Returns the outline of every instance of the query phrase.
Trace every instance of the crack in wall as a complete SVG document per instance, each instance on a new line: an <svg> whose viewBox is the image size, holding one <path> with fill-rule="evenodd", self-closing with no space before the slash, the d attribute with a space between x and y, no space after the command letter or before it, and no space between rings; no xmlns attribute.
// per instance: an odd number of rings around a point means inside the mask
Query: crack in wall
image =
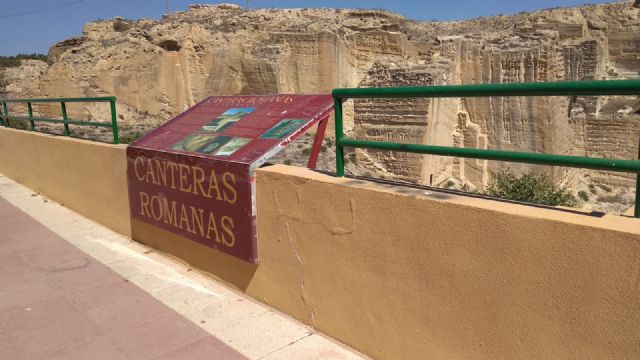
<svg viewBox="0 0 640 360"><path fill-rule="evenodd" d="M297 209L283 207L279 200L276 191L272 190L271 193L276 210L277 217L284 220L288 238L292 249L300 266L300 297L303 301L305 308L309 312L311 319L311 325L314 329L316 325L316 313L312 303L307 293L305 286L305 267L304 260L299 250L293 235L290 222L292 220L300 220L305 218L302 215L302 190L296 191L296 195ZM351 220L351 226L347 229L329 224L323 224L332 235L345 235L353 233L356 229L355 208L355 200L351 197L349 201ZM301 187L310 182L311 180L302 182Z"/></svg>
<svg viewBox="0 0 640 360"><path fill-rule="evenodd" d="M315 310L308 297L305 290L305 269L304 262L298 250L291 232L289 221L285 218L285 224L291 245L295 255L300 265L301 269L301 277L300 292L300 296L304 303L306 308L310 312L311 318L311 324L314 329L316 325Z"/></svg>

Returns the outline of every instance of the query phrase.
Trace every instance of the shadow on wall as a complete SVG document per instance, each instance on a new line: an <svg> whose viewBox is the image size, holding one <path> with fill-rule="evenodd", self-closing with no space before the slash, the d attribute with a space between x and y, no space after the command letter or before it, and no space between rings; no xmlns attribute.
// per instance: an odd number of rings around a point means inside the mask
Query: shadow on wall
<svg viewBox="0 0 640 360"><path fill-rule="evenodd" d="M364 186L373 183L378 187L399 194L419 196L427 196L432 199L443 200L451 199L455 196L463 196L473 198L489 200L507 203L524 205L536 208L547 209L568 213L600 218L606 215L606 213L597 211L587 211L568 208L551 206L524 202L495 197L480 193L473 193L452 189L438 188L412 183L407 183L366 177L354 176L353 177L345 176L351 180L345 183L350 186ZM318 172L333 176L334 174L322 171Z"/></svg>
<svg viewBox="0 0 640 360"><path fill-rule="evenodd" d="M258 266L241 260L217 250L208 247L138 220L131 219L132 239L136 241L156 249L192 266L209 273L240 290L245 291L251 282Z"/></svg>

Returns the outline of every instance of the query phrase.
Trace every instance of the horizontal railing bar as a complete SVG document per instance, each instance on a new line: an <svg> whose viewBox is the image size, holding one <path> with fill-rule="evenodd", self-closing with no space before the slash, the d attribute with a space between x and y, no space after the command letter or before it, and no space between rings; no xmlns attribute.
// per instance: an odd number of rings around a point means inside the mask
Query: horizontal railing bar
<svg viewBox="0 0 640 360"><path fill-rule="evenodd" d="M6 127L10 126L9 121L14 120L18 120L29 121L31 130L35 132L35 122L59 123L64 125L64 136L71 136L69 125L87 126L108 127L112 129L113 137L113 143L118 145L119 141L116 108L116 96L106 96L104 97L62 98L17 99L0 99L2 119L2 124ZM81 120L72 120L68 119L66 103L90 103L107 102L110 106L111 123L85 121ZM52 119L40 117L33 117L33 105L39 103L59 103L62 119ZM8 104L27 104L29 116L9 116Z"/></svg>
<svg viewBox="0 0 640 360"><path fill-rule="evenodd" d="M443 85L387 88L346 88L334 89L332 93L334 97L339 99L358 98L380 98L415 97L445 98L452 97L485 97L508 96L593 96L616 95L640 95L640 80L594 80L592 81L570 81L535 83L474 84L468 85Z"/></svg>
<svg viewBox="0 0 640 360"><path fill-rule="evenodd" d="M27 102L35 103L66 102L109 102L117 100L112 96L110 97L98 97L76 98L52 98L30 99L0 99L0 103L29 103Z"/></svg>
<svg viewBox="0 0 640 360"><path fill-rule="evenodd" d="M108 127L112 127L112 123L98 122L90 122L78 120L67 120L66 122L67 124L85 126L93 126ZM35 117L31 118L34 122L62 123L65 123L65 121L61 119L52 119L46 118ZM31 119L25 116L11 116L7 119L12 120L23 120L28 121Z"/></svg>
<svg viewBox="0 0 640 360"><path fill-rule="evenodd" d="M336 141L338 146L384 150L397 151L435 155L481 159L534 164L545 165L549 165L621 172L627 172L640 173L640 160L625 160L598 158L594 158L575 156L555 155L538 153L480 149L468 148L457 148L453 147L381 142L344 138Z"/></svg>

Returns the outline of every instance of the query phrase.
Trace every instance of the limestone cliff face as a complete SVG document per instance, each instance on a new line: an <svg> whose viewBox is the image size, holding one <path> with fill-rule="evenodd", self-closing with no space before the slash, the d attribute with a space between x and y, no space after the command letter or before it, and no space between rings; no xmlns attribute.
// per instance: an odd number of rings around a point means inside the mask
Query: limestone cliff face
<svg viewBox="0 0 640 360"><path fill-rule="evenodd" d="M337 15L335 10L272 10L246 11L234 6L191 6L188 12L170 14L160 21L147 20L131 21L120 19L87 24L81 39L56 45L51 48L53 62L42 84L42 93L65 95L72 93L86 95L115 94L127 121L161 121L181 112L207 96L221 94L313 93L330 91L334 86L355 84L353 64L348 46L337 32L341 25L327 22Z"/></svg>
<svg viewBox="0 0 640 360"><path fill-rule="evenodd" d="M637 37L639 24L638 10L624 3L552 10L514 16L479 19L456 23L428 23L407 25L402 54L392 60L374 59L358 86L495 83L638 78L640 45ZM640 123L640 104L637 97L506 97L500 98L438 99L432 100L356 100L354 106L356 136L371 139L453 146L543 152L547 153L632 159L637 158ZM490 180L491 172L505 164L480 160L462 159L376 151L357 151L359 162L393 179L482 190ZM578 191L583 190L601 205L606 202L630 203L633 194L626 191L633 183L634 175L545 168L541 169ZM599 195L600 189L588 184L596 184L614 194ZM617 207L605 204L602 208L610 210Z"/></svg>
<svg viewBox="0 0 640 360"><path fill-rule="evenodd" d="M40 81L47 72L47 63L37 60L23 60L20 67L0 68L0 74L2 82L0 86L0 93L3 98L8 95L18 94L22 97L33 97L40 96L41 92L40 85Z"/></svg>
<svg viewBox="0 0 640 360"><path fill-rule="evenodd" d="M638 78L640 69L640 19L630 0L617 3L551 10L454 22L415 22L393 13L374 10L336 10L330 9L258 10L246 11L234 5L191 5L188 11L169 14L161 20L125 20L120 18L86 24L82 36L56 44L50 50L50 65L37 76L38 90L9 89L12 95L69 96L116 95L124 123L157 123L172 117L207 96L221 94L319 93L338 87L489 83ZM362 138L442 145L636 159L640 124L640 105L636 97L519 98L499 98L392 100L359 100L346 105L352 116L350 134ZM373 151L357 151L358 164L389 178L429 184L482 189L490 180L490 175L501 163ZM614 202L628 201L632 175L547 169L554 177L579 190L592 183L621 189ZM77 110L92 113L96 109L86 108Z"/></svg>

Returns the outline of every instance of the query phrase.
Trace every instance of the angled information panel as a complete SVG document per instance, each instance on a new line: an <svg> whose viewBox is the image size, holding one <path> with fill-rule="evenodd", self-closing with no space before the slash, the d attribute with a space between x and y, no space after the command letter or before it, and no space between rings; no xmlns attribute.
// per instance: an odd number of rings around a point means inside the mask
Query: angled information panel
<svg viewBox="0 0 640 360"><path fill-rule="evenodd" d="M333 101L331 95L271 95L267 96L217 96L208 98L139 139L127 148L129 195L132 218L155 226L252 263L258 263L255 224L255 170L289 143L319 121L326 119L332 109Z"/></svg>

